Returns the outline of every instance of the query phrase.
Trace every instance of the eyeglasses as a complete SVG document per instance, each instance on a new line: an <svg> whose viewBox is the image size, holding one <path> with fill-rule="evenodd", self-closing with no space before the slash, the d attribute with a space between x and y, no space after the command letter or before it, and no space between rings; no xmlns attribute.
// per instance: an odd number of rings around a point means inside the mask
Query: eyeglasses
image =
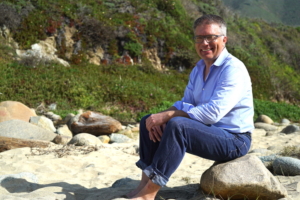
<svg viewBox="0 0 300 200"><path fill-rule="evenodd" d="M223 35L208 35L204 36L198 35L196 36L194 36L194 42L197 43L203 43L204 40L208 43L214 42L218 37L225 36Z"/></svg>

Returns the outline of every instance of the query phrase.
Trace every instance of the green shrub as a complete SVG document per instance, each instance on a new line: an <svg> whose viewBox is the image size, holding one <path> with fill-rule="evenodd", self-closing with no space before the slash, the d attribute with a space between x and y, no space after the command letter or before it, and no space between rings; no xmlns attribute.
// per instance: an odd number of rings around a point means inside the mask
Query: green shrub
<svg viewBox="0 0 300 200"><path fill-rule="evenodd" d="M254 103L255 113L254 118L255 120L258 116L263 114L268 116L275 121L278 121L278 123L281 119L286 118L290 120L295 122L299 122L300 116L300 107L298 106L292 105L285 103L276 103L262 100L254 99Z"/></svg>
<svg viewBox="0 0 300 200"><path fill-rule="evenodd" d="M132 42L128 42L124 45L124 49L130 52L129 53L129 54L136 57L137 56L141 55L142 53L143 47L140 43Z"/></svg>

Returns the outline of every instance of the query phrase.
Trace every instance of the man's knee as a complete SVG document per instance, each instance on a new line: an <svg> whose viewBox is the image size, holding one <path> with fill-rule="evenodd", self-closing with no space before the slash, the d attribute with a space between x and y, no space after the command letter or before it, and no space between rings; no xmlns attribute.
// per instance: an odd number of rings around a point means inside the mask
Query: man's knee
<svg viewBox="0 0 300 200"><path fill-rule="evenodd" d="M146 119L152 114L147 114L149 115L145 115L140 121L140 128L143 127L147 126L146 125Z"/></svg>
<svg viewBox="0 0 300 200"><path fill-rule="evenodd" d="M171 118L168 122L167 125L171 127L178 127L181 123L182 125L182 123L185 118L183 117L175 117Z"/></svg>

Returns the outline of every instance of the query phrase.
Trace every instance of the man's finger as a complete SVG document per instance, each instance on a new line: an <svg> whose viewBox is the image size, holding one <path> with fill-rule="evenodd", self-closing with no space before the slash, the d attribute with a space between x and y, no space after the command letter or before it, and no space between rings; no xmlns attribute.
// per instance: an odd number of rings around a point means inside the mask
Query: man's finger
<svg viewBox="0 0 300 200"><path fill-rule="evenodd" d="M156 140L160 141L161 136L159 132L160 131L161 132L158 126L156 126L152 128L154 137L156 138Z"/></svg>
<svg viewBox="0 0 300 200"><path fill-rule="evenodd" d="M149 132L150 141L151 140L154 142L156 142L156 140L153 132L155 131L151 130Z"/></svg>
<svg viewBox="0 0 300 200"><path fill-rule="evenodd" d="M160 137L160 139L163 133L160 127L161 126L156 126L155 128L157 133L158 133ZM160 141L160 140L159 139L159 141Z"/></svg>

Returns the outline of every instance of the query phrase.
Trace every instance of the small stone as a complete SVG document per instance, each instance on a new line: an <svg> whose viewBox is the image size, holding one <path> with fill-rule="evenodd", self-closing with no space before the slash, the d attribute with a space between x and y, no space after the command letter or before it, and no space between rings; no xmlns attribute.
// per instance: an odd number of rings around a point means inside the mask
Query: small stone
<svg viewBox="0 0 300 200"><path fill-rule="evenodd" d="M48 108L50 110L56 110L57 104L55 103L53 103L49 105Z"/></svg>
<svg viewBox="0 0 300 200"><path fill-rule="evenodd" d="M32 116L30 119L30 123L45 129L50 131L52 132L56 132L56 128L54 126L53 122L48 118L44 116Z"/></svg>
<svg viewBox="0 0 300 200"><path fill-rule="evenodd" d="M114 133L110 135L110 139L111 143L124 143L132 141L132 139L126 136L121 134L116 134Z"/></svg>
<svg viewBox="0 0 300 200"><path fill-rule="evenodd" d="M126 130L122 130L117 133L120 134L121 134L126 136L130 138L133 138L133 134L131 130L132 129L124 129Z"/></svg>
<svg viewBox="0 0 300 200"><path fill-rule="evenodd" d="M71 141L72 137L67 136L63 135L58 135L54 138L53 142L56 144L66 145L67 144Z"/></svg>
<svg viewBox="0 0 300 200"><path fill-rule="evenodd" d="M274 122L271 118L266 115L261 115L254 121L257 122L261 122L269 124L273 124Z"/></svg>
<svg viewBox="0 0 300 200"><path fill-rule="evenodd" d="M77 146L97 146L102 144L102 143L96 136L86 133L82 133L75 135L68 144L75 144Z"/></svg>
<svg viewBox="0 0 300 200"><path fill-rule="evenodd" d="M281 120L281 124L284 125L289 125L290 123L290 121L288 119L284 118Z"/></svg>
<svg viewBox="0 0 300 200"><path fill-rule="evenodd" d="M57 131L58 134L70 137L72 138L73 136L72 132L70 131L67 125L63 125L63 126L58 128Z"/></svg>
<svg viewBox="0 0 300 200"><path fill-rule="evenodd" d="M98 137L101 141L102 143L107 144L111 141L110 140L109 136L105 135L102 135Z"/></svg>
<svg viewBox="0 0 300 200"><path fill-rule="evenodd" d="M139 132L139 127L134 127L130 130L133 132Z"/></svg>

